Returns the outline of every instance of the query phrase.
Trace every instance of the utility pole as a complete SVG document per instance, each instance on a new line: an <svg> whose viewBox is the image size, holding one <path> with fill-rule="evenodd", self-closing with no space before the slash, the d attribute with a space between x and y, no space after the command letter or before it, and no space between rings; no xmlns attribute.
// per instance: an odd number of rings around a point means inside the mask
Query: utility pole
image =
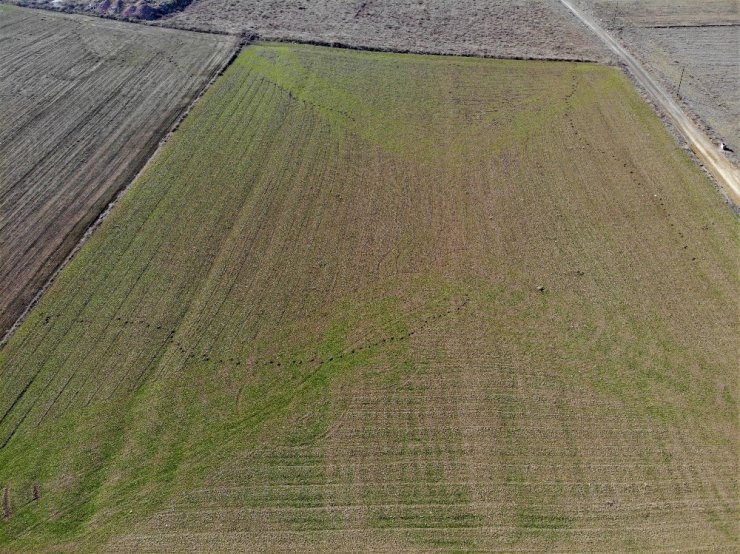
<svg viewBox="0 0 740 554"><path fill-rule="evenodd" d="M680 90L684 74L685 70L685 65L682 69L682 70L678 86L677 91L677 95L680 99Z"/></svg>

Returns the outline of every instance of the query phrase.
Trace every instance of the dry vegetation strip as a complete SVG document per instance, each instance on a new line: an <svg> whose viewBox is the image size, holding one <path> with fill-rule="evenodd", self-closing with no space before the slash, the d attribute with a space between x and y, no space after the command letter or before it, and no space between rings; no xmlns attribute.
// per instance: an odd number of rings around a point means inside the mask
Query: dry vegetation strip
<svg viewBox="0 0 740 554"><path fill-rule="evenodd" d="M113 196L132 179L155 148L163 133L231 53L234 39L152 28L83 17L72 17L0 5L0 333L7 330Z"/></svg>
<svg viewBox="0 0 740 554"><path fill-rule="evenodd" d="M229 67L0 354L0 484L8 489L8 517L0 528L0 546L17 551L105 549L112 551L396 551L733 549L737 544L737 254L737 219L618 70L602 66L375 54L310 47L252 46Z"/></svg>

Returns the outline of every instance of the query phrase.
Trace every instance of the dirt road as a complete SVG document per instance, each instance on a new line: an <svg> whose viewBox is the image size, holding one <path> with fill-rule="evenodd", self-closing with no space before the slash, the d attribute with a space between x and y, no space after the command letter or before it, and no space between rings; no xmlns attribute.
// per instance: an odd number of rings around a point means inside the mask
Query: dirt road
<svg viewBox="0 0 740 554"><path fill-rule="evenodd" d="M668 117L676 128L683 136L692 150L718 182L733 202L740 205L740 171L726 158L715 144L697 127L674 100L669 93L664 90L635 57L622 46L592 18L584 13L567 0L560 0L573 14L587 26L622 60L636 80L643 86Z"/></svg>

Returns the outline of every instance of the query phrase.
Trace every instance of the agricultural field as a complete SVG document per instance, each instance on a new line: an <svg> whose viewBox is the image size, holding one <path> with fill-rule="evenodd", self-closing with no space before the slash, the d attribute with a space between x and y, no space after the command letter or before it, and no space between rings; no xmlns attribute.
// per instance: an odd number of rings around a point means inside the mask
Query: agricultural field
<svg viewBox="0 0 740 554"><path fill-rule="evenodd" d="M557 0L465 0L454 2L407 0L380 1L376 0L327 0L292 2L281 0L200 0L162 20L163 24L181 27L232 32L249 30L269 39L334 42L356 47L423 52L487 55L502 57L521 57L607 60L608 56L600 43L563 8Z"/></svg>
<svg viewBox="0 0 740 554"><path fill-rule="evenodd" d="M566 11L558 0L457 0L453 3L434 0L207 0L95 0L16 0L26 4L131 19L156 20L158 24L180 28L237 34L243 32L256 33L264 39L345 44L354 47L434 53L487 55L496 57L553 58L608 60L609 56L599 42Z"/></svg>
<svg viewBox="0 0 740 554"><path fill-rule="evenodd" d="M76 17L0 5L0 204L0 336L5 333L117 192L133 179L170 125L228 58L235 46L233 38L153 28L86 17Z"/></svg>
<svg viewBox="0 0 740 554"><path fill-rule="evenodd" d="M690 111L699 117L718 139L730 145L735 152L740 151L740 54L740 26L684 26L672 28L638 28L626 30L622 36L650 66L653 72L674 94L678 94ZM740 158L734 157L736 163Z"/></svg>
<svg viewBox="0 0 740 554"><path fill-rule="evenodd" d="M621 40L647 67L698 121L716 143L725 142L736 152L726 154L736 163L740 162L737 153L740 149L740 25L740 3L734 0L649 0L629 1L580 0L573 2L598 17L602 25L612 30Z"/></svg>
<svg viewBox="0 0 740 554"><path fill-rule="evenodd" d="M737 414L738 248L737 218L620 71L603 65L369 53L309 46L262 44L248 47L214 84L0 352L0 472L5 520L0 527L0 549L35 552L99 550L114 552L232 551L506 551L733 550L738 544Z"/></svg>
<svg viewBox="0 0 740 554"><path fill-rule="evenodd" d="M733 25L740 25L740 7L735 0L570 0L581 8L587 9L593 14L601 18L602 23L610 27L655 27L678 26Z"/></svg>
<svg viewBox="0 0 740 554"><path fill-rule="evenodd" d="M699 114L701 118L717 137L727 143L736 151L740 151L740 57L740 26L693 27L685 26L670 28L638 28L626 30L623 35L625 41L634 46L659 79L663 81L674 94L678 94L692 113Z"/></svg>

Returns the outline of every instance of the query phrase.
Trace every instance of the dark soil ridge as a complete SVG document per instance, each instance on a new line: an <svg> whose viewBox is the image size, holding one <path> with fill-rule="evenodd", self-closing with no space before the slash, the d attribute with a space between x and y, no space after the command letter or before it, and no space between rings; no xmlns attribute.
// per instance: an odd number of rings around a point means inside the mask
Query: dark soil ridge
<svg viewBox="0 0 740 554"><path fill-rule="evenodd" d="M17 2L10 2L6 0L0 0L0 5L4 5L15 6L26 9L42 11L74 17L101 19L126 23L152 25L161 19L161 17L149 20L133 17L125 17L108 13L99 13L91 10L87 11L79 10L64 6L60 7L55 7L49 4L32 4L23 1ZM164 26L157 25L159 27L202 34L224 36L237 36L237 34L223 31L213 30L205 30L197 28L190 28L183 26ZM180 10L175 10L168 13L173 13Z"/></svg>
<svg viewBox="0 0 740 554"><path fill-rule="evenodd" d="M105 1L98 5L94 12L100 15L111 15L120 13L123 18L139 19L147 21L159 19L174 12L181 11L191 4L193 0L169 0L157 5L153 6L149 4L141 4L137 6L129 6L123 11L123 3L119 0L113 2L110 0L103 0ZM108 11L114 6L113 14Z"/></svg>

